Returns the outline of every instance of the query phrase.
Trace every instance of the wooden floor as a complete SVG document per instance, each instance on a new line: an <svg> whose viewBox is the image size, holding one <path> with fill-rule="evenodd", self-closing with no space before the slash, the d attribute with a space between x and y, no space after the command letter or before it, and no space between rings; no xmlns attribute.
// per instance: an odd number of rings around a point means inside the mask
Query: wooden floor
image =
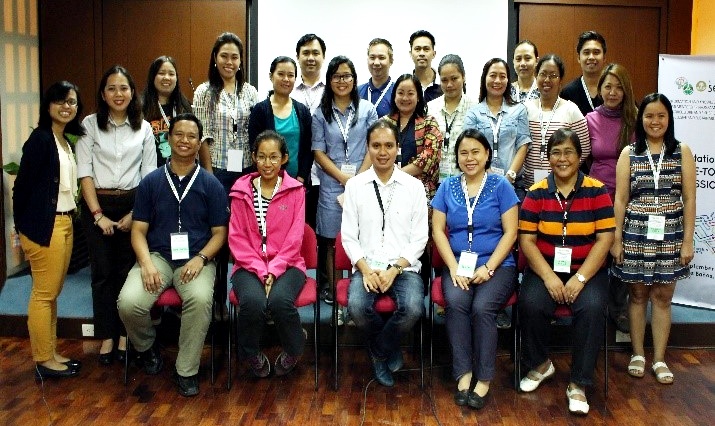
<svg viewBox="0 0 715 426"><path fill-rule="evenodd" d="M202 362L201 394L193 398L184 398L178 395L170 379L176 348L167 348L164 352L166 367L159 376L150 377L133 367L128 387L122 384L120 364L102 367L96 362L97 342L82 340L60 340L60 352L85 362L80 377L35 383L28 340L23 338L0 338L0 425L103 425L107 424L200 425L358 425L362 422L367 425L457 425L466 424L535 425L606 424L629 425L712 425L715 418L715 351L670 349L667 360L675 375L675 383L670 386L658 385L651 373L638 380L625 374L628 353L611 351L609 363L609 398L604 402L602 361L596 372L596 385L588 391L591 412L585 419L568 415L565 393L570 355L564 353L552 355L558 373L531 394L516 393L511 385L512 364L508 353L499 353L497 365L497 376L493 382L486 407L479 412L455 406L452 401L453 383L448 377L448 367L434 369L432 386L420 391L418 370L398 373L395 388L384 388L371 381L371 369L362 348L343 348L341 359L341 386L338 392L332 390L331 358L328 350L321 354L319 390L313 390L312 352L307 352L298 369L285 378L255 379L248 377L244 366L239 366L231 391L227 391L225 362L219 370L216 385L211 385L208 370L209 351L207 345ZM408 353L407 367L417 366L414 358ZM269 355L275 357L277 348L269 348Z"/></svg>

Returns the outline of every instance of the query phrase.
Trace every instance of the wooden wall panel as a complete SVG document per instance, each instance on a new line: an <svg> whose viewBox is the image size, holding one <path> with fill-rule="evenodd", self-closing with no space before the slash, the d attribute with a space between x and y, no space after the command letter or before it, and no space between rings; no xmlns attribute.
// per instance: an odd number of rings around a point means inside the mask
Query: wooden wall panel
<svg viewBox="0 0 715 426"><path fill-rule="evenodd" d="M527 38L535 42L539 49L539 54L555 53L563 58L567 70L563 85L582 74L577 60L576 47L578 35L584 31L594 30L604 35L607 42L606 62L619 62L627 68L633 81L635 98L639 99L657 89L658 53L666 47L661 45L660 29L661 13L660 8L648 7L596 6L582 5L551 5L521 4L519 8L519 39Z"/></svg>
<svg viewBox="0 0 715 426"><path fill-rule="evenodd" d="M92 3L85 0L69 0L57 1L45 0L39 2L39 32L41 72L41 90L42 94L53 83L60 80L68 80L78 85L80 89L85 113L92 112L96 108L95 95L97 80L95 80L95 51L99 37L95 37L95 10Z"/></svg>
<svg viewBox="0 0 715 426"><path fill-rule="evenodd" d="M244 60L247 64L242 64L243 70L249 70L247 65L248 59L246 50L247 42L247 29L246 0L192 0L192 17L190 25L190 31L191 35L189 72L184 79L192 78L195 87L208 79L208 69L211 50L216 39L221 33L228 31L235 33L242 40L244 47ZM187 97L192 98L187 91Z"/></svg>

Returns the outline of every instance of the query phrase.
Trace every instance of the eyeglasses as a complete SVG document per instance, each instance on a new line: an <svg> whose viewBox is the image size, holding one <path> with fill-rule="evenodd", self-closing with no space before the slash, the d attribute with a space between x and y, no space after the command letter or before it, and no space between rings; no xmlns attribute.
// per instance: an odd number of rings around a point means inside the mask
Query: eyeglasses
<svg viewBox="0 0 715 426"><path fill-rule="evenodd" d="M543 80L548 80L546 79L552 80L556 80L560 78L560 77L558 74L554 73L548 74L545 72L541 72L537 74L537 77Z"/></svg>
<svg viewBox="0 0 715 426"><path fill-rule="evenodd" d="M59 100L52 101L52 103L58 106L62 106L62 105L66 104L71 107L76 106L78 102L76 99L70 98L69 99Z"/></svg>
<svg viewBox="0 0 715 426"><path fill-rule="evenodd" d="M335 74L331 77L331 81L336 83L341 81L346 82L352 82L354 78L355 77L351 74Z"/></svg>
<svg viewBox="0 0 715 426"><path fill-rule="evenodd" d="M263 164L267 164L269 160L271 164L276 165L280 162L281 158L282 157L276 156L266 157L261 155L256 157L256 162L259 163Z"/></svg>
<svg viewBox="0 0 715 426"><path fill-rule="evenodd" d="M577 151L572 149L567 149L563 151L557 150L553 150L549 153L550 157L554 159L558 159L562 157L563 156L568 158L573 157L577 155Z"/></svg>

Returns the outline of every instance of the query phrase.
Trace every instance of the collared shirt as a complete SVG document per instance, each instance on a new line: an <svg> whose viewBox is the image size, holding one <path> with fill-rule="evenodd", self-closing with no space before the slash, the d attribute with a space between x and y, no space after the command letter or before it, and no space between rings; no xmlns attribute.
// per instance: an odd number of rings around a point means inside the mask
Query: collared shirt
<svg viewBox="0 0 715 426"><path fill-rule="evenodd" d="M384 260L393 265L401 256L411 264L405 270L419 273L421 266L419 259L423 253L428 239L428 214L426 193L423 185L420 181L395 167L387 184L383 184L372 167L348 181L345 190L345 200L343 208L341 233L344 249L354 266L360 259L383 253L387 256ZM383 206L386 210L384 217L384 245L382 228L383 216L372 182L376 182L381 195Z"/></svg>
<svg viewBox="0 0 715 426"><path fill-rule="evenodd" d="M118 126L110 117L106 132L99 129L96 114L91 114L82 121L87 133L78 140L76 149L78 178L93 177L95 188L128 190L136 187L141 179L155 169L157 164L154 137L151 126L148 122L142 121L140 130L134 131L127 120Z"/></svg>
<svg viewBox="0 0 715 426"><path fill-rule="evenodd" d="M319 108L323 93L325 89L325 84L322 80L318 80L313 86L309 86L303 82L302 82L296 86L291 94L291 97L307 106L312 114Z"/></svg>
<svg viewBox="0 0 715 426"><path fill-rule="evenodd" d="M597 107L603 104L603 100L598 94L595 98L591 98L591 104L589 101L590 94L587 95L580 76L570 82L561 90L560 97L571 101L576 104L581 112L584 116L593 111ZM593 109L591 106L593 103Z"/></svg>
<svg viewBox="0 0 715 426"><path fill-rule="evenodd" d="M196 90L194 94L194 112L204 126L203 133L203 140L208 140L211 156L212 167L227 169L228 155L228 149L238 149L243 150L243 168L249 167L252 163L248 133L248 125L251 109L259 101L257 90L248 83L244 83L238 94L221 89L217 105L214 99L213 93L208 82L203 82ZM236 125L237 132L234 132L234 125Z"/></svg>
<svg viewBox="0 0 715 426"><path fill-rule="evenodd" d="M502 116L497 137L498 147L497 157L492 160L492 167L502 168L505 172L509 170L512 162L519 148L532 142L526 108L523 104L509 105L503 101L498 115ZM499 118L492 113L487 104L485 99L470 110L467 114L464 125L464 129L473 128L483 133L494 151L494 136L492 126L496 127ZM514 170L517 174L521 170Z"/></svg>
<svg viewBox="0 0 715 426"><path fill-rule="evenodd" d="M437 80L439 76L437 72L433 68L434 77L432 83L426 86L422 86L424 98L424 102L428 103L432 100L437 98L443 95L443 92L440 84ZM416 72L413 70L413 74Z"/></svg>
<svg viewBox="0 0 715 426"><path fill-rule="evenodd" d="M375 105L378 117L382 117L390 113L390 107L391 97L394 86L390 76L388 79L380 88L375 87L371 77L368 82L358 86L358 94L360 98L370 101L374 105ZM377 99L380 99L380 103L376 105Z"/></svg>
<svg viewBox="0 0 715 426"><path fill-rule="evenodd" d="M146 237L149 251L160 253L167 261L171 261L171 233L178 232L179 204L166 178L164 167L168 168L169 174L180 198L182 196L194 173L194 169L181 179L170 169L170 161L142 180L137 189L132 219L150 224ZM212 236L211 227L228 226L228 201L223 187L216 177L201 168L197 176L181 204L181 231L188 233L190 258L194 256L208 243ZM175 266L183 265L189 258L175 262Z"/></svg>
<svg viewBox="0 0 715 426"><path fill-rule="evenodd" d="M434 117L444 138L442 149L442 156L440 162L440 170L439 181L441 182L449 176L453 176L460 173L454 153L454 144L463 130L466 116L468 111L477 103L466 94L462 94L460 101L456 108L451 114L447 112L443 95L433 100L428 103L428 114ZM446 130L449 126L449 132Z"/></svg>
<svg viewBox="0 0 715 426"><path fill-rule="evenodd" d="M615 228L614 209L606 188L603 184L579 171L576 184L571 194L566 195L560 194L561 202L556 197L557 188L552 174L532 186L523 201L519 216L519 233L536 234L536 245L549 265L553 265L555 249L564 243L563 228L564 205L569 204L566 228L565 244L572 249L571 271L576 273L586 259L596 241L596 234L604 232L613 232Z"/></svg>

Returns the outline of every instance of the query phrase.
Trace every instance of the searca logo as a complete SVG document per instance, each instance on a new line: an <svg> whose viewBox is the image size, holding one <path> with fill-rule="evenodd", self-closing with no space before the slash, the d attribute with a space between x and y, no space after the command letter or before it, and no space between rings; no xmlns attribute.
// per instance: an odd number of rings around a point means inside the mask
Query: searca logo
<svg viewBox="0 0 715 426"><path fill-rule="evenodd" d="M707 82L703 80L699 80L694 85L688 81L686 77L680 77L675 80L676 87L686 95L692 95L694 91L711 93L715 92L715 84Z"/></svg>

